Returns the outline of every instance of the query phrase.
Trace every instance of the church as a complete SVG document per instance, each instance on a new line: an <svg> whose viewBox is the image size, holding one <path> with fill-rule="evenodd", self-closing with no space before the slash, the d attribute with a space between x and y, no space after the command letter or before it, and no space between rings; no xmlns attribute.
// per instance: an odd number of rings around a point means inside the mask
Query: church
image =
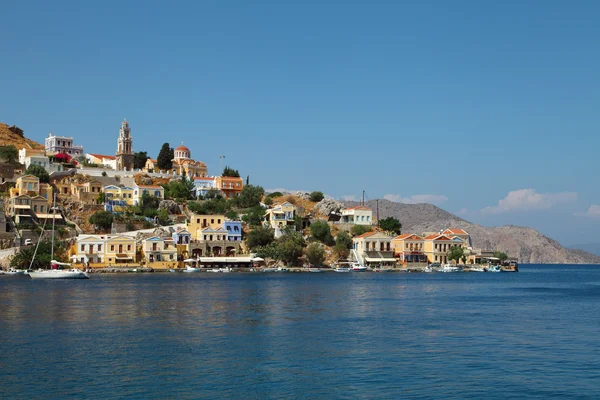
<svg viewBox="0 0 600 400"><path fill-rule="evenodd" d="M132 145L131 130L128 123L126 119L122 123L120 130L116 155L116 170L121 171L133 171L134 165L134 154L132 149Z"/></svg>
<svg viewBox="0 0 600 400"><path fill-rule="evenodd" d="M200 177L207 177L207 168L204 162L192 160L190 149L182 145L174 149L174 158L172 161L172 169L169 173L181 175L185 172L186 176L191 178Z"/></svg>

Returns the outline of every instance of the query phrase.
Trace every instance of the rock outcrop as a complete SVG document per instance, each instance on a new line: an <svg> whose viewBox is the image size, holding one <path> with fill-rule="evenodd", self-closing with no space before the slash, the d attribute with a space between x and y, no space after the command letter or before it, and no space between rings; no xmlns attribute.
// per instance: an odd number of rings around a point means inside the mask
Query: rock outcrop
<svg viewBox="0 0 600 400"><path fill-rule="evenodd" d="M339 212L344 205L344 204L338 201L331 199L325 198L316 204L314 209L319 213L327 217L331 212Z"/></svg>
<svg viewBox="0 0 600 400"><path fill-rule="evenodd" d="M182 214L181 209L178 203L172 200L161 200L158 207L159 210L163 209L167 210L170 214Z"/></svg>

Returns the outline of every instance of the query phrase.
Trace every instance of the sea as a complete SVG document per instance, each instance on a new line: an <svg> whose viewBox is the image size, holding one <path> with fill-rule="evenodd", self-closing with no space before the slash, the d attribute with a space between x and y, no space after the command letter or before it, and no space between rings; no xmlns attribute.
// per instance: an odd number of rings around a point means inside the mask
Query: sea
<svg viewBox="0 0 600 400"><path fill-rule="evenodd" d="M197 273L93 274L89 280L37 281L26 277L0 276L0 398L5 399L435 399L600 399L600 267L575 265L521 265L519 273L235 273L223 274Z"/></svg>

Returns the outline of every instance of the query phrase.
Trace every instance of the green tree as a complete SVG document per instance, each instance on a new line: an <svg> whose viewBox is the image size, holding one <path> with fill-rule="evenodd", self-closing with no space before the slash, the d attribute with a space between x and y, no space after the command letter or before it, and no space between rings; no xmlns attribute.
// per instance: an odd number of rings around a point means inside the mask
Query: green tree
<svg viewBox="0 0 600 400"><path fill-rule="evenodd" d="M170 221L169 220L169 214L167 210L166 209L162 209L158 211L157 215L158 223L161 225L168 225Z"/></svg>
<svg viewBox="0 0 600 400"><path fill-rule="evenodd" d="M275 198L283 196L284 195L280 192L272 192L267 195L267 197L271 198Z"/></svg>
<svg viewBox="0 0 600 400"><path fill-rule="evenodd" d="M22 129L15 125L12 126L8 128L11 132L12 132L16 134L21 137L24 137L24 132Z"/></svg>
<svg viewBox="0 0 600 400"><path fill-rule="evenodd" d="M264 194L264 190L261 186L247 185L242 189L240 196L234 198L236 205L241 208L248 208L260 205L260 202Z"/></svg>
<svg viewBox="0 0 600 400"><path fill-rule="evenodd" d="M17 148L13 145L8 145L6 146L0 146L0 160L3 160L8 163L13 163L17 161L18 159L18 152Z"/></svg>
<svg viewBox="0 0 600 400"><path fill-rule="evenodd" d="M352 234L356 236L359 236L363 234L371 231L373 229L369 226L361 225L353 225L351 229Z"/></svg>
<svg viewBox="0 0 600 400"><path fill-rule="evenodd" d="M337 235L335 241L336 245L340 245L343 246L348 249L351 249L353 245L353 242L351 237L348 233L344 231L340 231Z"/></svg>
<svg viewBox="0 0 600 400"><path fill-rule="evenodd" d="M39 178L40 182L47 183L49 183L50 179L49 173L41 166L40 165L30 164L30 166L25 170L25 174L28 175L33 175Z"/></svg>
<svg viewBox="0 0 600 400"><path fill-rule="evenodd" d="M460 260L464 255L464 250L462 247L458 246L452 246L450 250L449 250L447 254L447 258L450 260L455 260L457 264L458 264Z"/></svg>
<svg viewBox="0 0 600 400"><path fill-rule="evenodd" d="M172 181L167 184L163 185L163 187L165 190L165 198L181 201L190 199L192 195L192 191L190 189L187 178L183 178L185 179L181 181Z"/></svg>
<svg viewBox="0 0 600 400"><path fill-rule="evenodd" d="M270 245L274 240L274 233L270 228L258 226L251 231L247 235L246 239L249 249L254 249L258 247Z"/></svg>
<svg viewBox="0 0 600 400"><path fill-rule="evenodd" d="M334 242L331 232L330 228L327 222L322 220L318 220L313 222L310 226L311 235L316 239L321 242L328 245L332 245Z"/></svg>
<svg viewBox="0 0 600 400"><path fill-rule="evenodd" d="M493 256L494 257L498 258L500 261L504 261L508 259L508 257L507 253L500 251L494 251Z"/></svg>
<svg viewBox="0 0 600 400"><path fill-rule="evenodd" d="M158 207L160 203L160 199L159 199L155 196L148 193L149 192L144 192L140 200L140 208L144 214L145 210L152 209L158 209Z"/></svg>
<svg viewBox="0 0 600 400"><path fill-rule="evenodd" d="M106 200L106 198L105 193L101 192L101 194L100 192L96 198L96 203L99 204L104 204Z"/></svg>
<svg viewBox="0 0 600 400"><path fill-rule="evenodd" d="M157 165L159 169L164 171L172 169L172 161L174 157L174 149L170 147L169 143L164 143L161 148L157 158Z"/></svg>
<svg viewBox="0 0 600 400"><path fill-rule="evenodd" d="M146 161L147 161L149 157L148 156L146 151L142 151L144 152L135 152L134 155L134 169L141 169L145 168Z"/></svg>
<svg viewBox="0 0 600 400"><path fill-rule="evenodd" d="M463 255L461 258L462 263L466 265L467 257L466 255Z"/></svg>
<svg viewBox="0 0 600 400"><path fill-rule="evenodd" d="M302 255L303 250L304 246L304 240L301 234L297 232L292 232L282 236L277 242L278 253L277 251L278 259L282 261L287 265L292 265L297 264L299 259Z"/></svg>
<svg viewBox="0 0 600 400"><path fill-rule="evenodd" d="M309 200L312 202L319 202L324 199L324 194L320 191L313 191L309 196Z"/></svg>
<svg viewBox="0 0 600 400"><path fill-rule="evenodd" d="M242 221L251 227L256 226L260 226L264 220L265 214L265 210L259 205L251 208L247 210L246 214L242 215Z"/></svg>
<svg viewBox="0 0 600 400"><path fill-rule="evenodd" d="M47 269L50 267L50 262L52 259L52 242L44 240L40 242L36 254L35 251L35 246L22 247L13 257L10 262L10 266L17 269L28 269L35 253L35 257L31 269L39 269L37 268ZM66 252L64 246L59 242L55 242L54 249L54 259L60 261L66 259Z"/></svg>
<svg viewBox="0 0 600 400"><path fill-rule="evenodd" d="M230 220L234 221L238 221L239 220L239 216L235 211L231 210L230 210L225 213L225 217Z"/></svg>
<svg viewBox="0 0 600 400"><path fill-rule="evenodd" d="M317 243L310 243L306 249L305 253L307 260L311 265L318 266L322 265L325 258L325 250L323 246Z"/></svg>
<svg viewBox="0 0 600 400"><path fill-rule="evenodd" d="M264 204L268 206L271 206L273 203L273 199L270 197L266 197L264 201Z"/></svg>
<svg viewBox="0 0 600 400"><path fill-rule="evenodd" d="M223 177L240 177L239 171L234 169L227 166L226 165L222 174Z"/></svg>
<svg viewBox="0 0 600 400"><path fill-rule="evenodd" d="M90 216L89 220L90 224L95 225L98 229L106 231L110 229L113 221L113 215L106 211L98 211Z"/></svg>
<svg viewBox="0 0 600 400"><path fill-rule="evenodd" d="M402 225L399 220L393 217L390 217L382 219L379 222L379 227L385 231L392 232L397 235L401 235L401 231Z"/></svg>

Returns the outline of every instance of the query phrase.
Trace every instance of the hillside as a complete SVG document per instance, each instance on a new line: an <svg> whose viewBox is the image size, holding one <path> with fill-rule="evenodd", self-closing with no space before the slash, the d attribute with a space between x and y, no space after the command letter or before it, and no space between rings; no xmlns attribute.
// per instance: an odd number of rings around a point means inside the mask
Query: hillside
<svg viewBox="0 0 600 400"><path fill-rule="evenodd" d="M430 204L404 204L396 203L386 200L379 200L379 218L385 218L391 216L399 219L403 226L403 231L419 233L436 231L449 227L456 227L464 229L471 234L474 248L505 251L512 256L518 256L521 263L591 264L600 263L600 256L579 250L573 250L564 248L556 241L543 235L534 229L526 227L514 226L486 227L469 222ZM366 203L376 215L376 200L371 200ZM347 205L357 205L357 202L346 202Z"/></svg>
<svg viewBox="0 0 600 400"><path fill-rule="evenodd" d="M34 141L21 136L11 131L9 125L0 122L0 146L10 145L14 145L18 149L24 148L40 149L44 149L44 145L41 144Z"/></svg>

